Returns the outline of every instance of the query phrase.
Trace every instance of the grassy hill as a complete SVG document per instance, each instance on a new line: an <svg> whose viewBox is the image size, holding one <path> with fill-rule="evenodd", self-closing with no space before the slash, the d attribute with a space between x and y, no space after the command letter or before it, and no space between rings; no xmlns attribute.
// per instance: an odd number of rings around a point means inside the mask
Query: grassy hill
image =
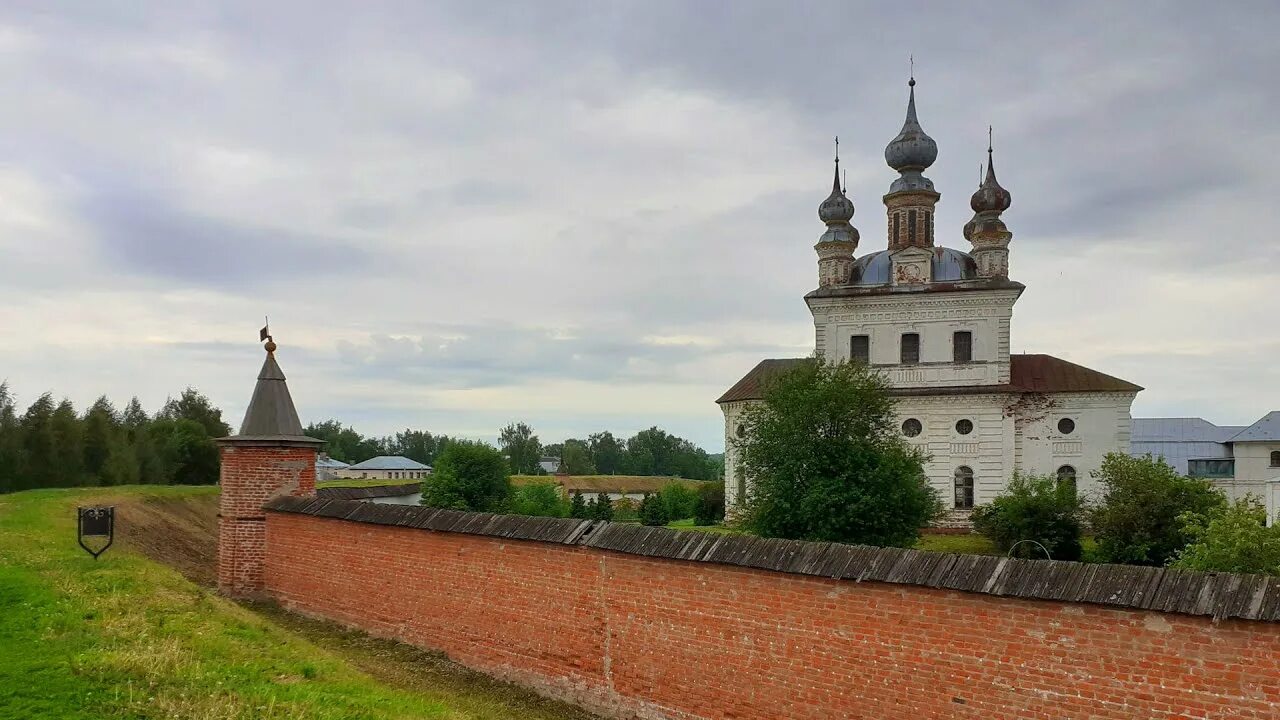
<svg viewBox="0 0 1280 720"><path fill-rule="evenodd" d="M403 719L495 720L515 717L550 720L587 719L590 715L465 670L437 655L295 616L270 606L235 604L208 589L213 571L216 488L147 487L34 491L0 496L0 719L198 718L202 720ZM75 506L100 503L118 505L118 543L96 562L75 544Z"/></svg>

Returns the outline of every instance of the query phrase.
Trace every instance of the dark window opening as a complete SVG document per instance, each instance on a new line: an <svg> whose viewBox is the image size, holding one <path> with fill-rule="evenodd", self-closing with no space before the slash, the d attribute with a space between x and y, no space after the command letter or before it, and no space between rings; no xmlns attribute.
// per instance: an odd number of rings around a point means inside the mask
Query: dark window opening
<svg viewBox="0 0 1280 720"><path fill-rule="evenodd" d="M932 212L925 212L925 236L926 244L932 244L933 231L932 222Z"/></svg>
<svg viewBox="0 0 1280 720"><path fill-rule="evenodd" d="M971 420L967 419L961 419L956 423L955 428L958 434L963 435L968 435L973 431L974 426Z"/></svg>
<svg viewBox="0 0 1280 720"><path fill-rule="evenodd" d="M917 212L916 210L909 210L907 219L908 231L908 245L916 245L916 240L917 232L916 232Z"/></svg>
<svg viewBox="0 0 1280 720"><path fill-rule="evenodd" d="M968 331L958 331L953 334L953 361L959 363L972 362L972 332Z"/></svg>
<svg viewBox="0 0 1280 720"><path fill-rule="evenodd" d="M850 360L868 364L869 362L869 335L855 335L851 337L850 350Z"/></svg>
<svg viewBox="0 0 1280 720"><path fill-rule="evenodd" d="M1189 459L1187 476L1194 478L1234 478L1234 458L1215 458L1213 459Z"/></svg>
<svg viewBox="0 0 1280 720"><path fill-rule="evenodd" d="M908 437L915 437L921 434L922 430L922 424L918 419L910 418L903 422L902 427L902 433Z"/></svg>
<svg viewBox="0 0 1280 720"><path fill-rule="evenodd" d="M1076 426L1074 421L1069 418L1063 418L1058 421L1057 426L1059 432L1064 435L1068 435L1074 432Z"/></svg>
<svg viewBox="0 0 1280 720"><path fill-rule="evenodd" d="M1280 467L1280 451L1272 451L1270 454L1270 467Z"/></svg>
<svg viewBox="0 0 1280 720"><path fill-rule="evenodd" d="M901 336L900 361L903 364L917 364L920 360L920 338L918 333L906 333Z"/></svg>
<svg viewBox="0 0 1280 720"><path fill-rule="evenodd" d="M892 227L891 240L895 245L900 245L900 225L901 213L895 212L892 217Z"/></svg>
<svg viewBox="0 0 1280 720"><path fill-rule="evenodd" d="M960 466L955 470L954 491L954 504L956 509L972 509L974 505L974 477L973 470L966 466Z"/></svg>
<svg viewBox="0 0 1280 720"><path fill-rule="evenodd" d="M1058 468L1056 473L1057 477L1057 482L1059 486L1068 485L1075 494L1077 487L1077 474L1075 468L1069 465L1065 465Z"/></svg>

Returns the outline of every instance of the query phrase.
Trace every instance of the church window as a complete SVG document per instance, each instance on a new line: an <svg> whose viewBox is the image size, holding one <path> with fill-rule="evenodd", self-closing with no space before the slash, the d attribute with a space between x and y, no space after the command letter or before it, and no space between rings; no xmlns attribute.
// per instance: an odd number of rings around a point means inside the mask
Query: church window
<svg viewBox="0 0 1280 720"><path fill-rule="evenodd" d="M961 435L967 435L973 432L974 426L972 421L968 419L960 419L955 426L956 432Z"/></svg>
<svg viewBox="0 0 1280 720"><path fill-rule="evenodd" d="M851 337L850 356L851 361L855 361L867 364L869 363L869 335L855 335Z"/></svg>
<svg viewBox="0 0 1280 720"><path fill-rule="evenodd" d="M958 331L953 334L953 361L959 363L966 363L972 361L972 332L968 331Z"/></svg>
<svg viewBox="0 0 1280 720"><path fill-rule="evenodd" d="M744 437L746 433L744 424L739 423L736 428L735 434L740 439Z"/></svg>
<svg viewBox="0 0 1280 720"><path fill-rule="evenodd" d="M739 504L745 503L747 492L747 485L745 473L740 467L736 472L736 502Z"/></svg>
<svg viewBox="0 0 1280 720"><path fill-rule="evenodd" d="M1069 465L1063 465L1056 470L1057 482L1060 487L1065 485L1070 486L1074 494L1077 484L1077 474L1075 468Z"/></svg>
<svg viewBox="0 0 1280 720"><path fill-rule="evenodd" d="M1064 435L1068 435L1074 432L1076 426L1074 421L1069 418L1061 418L1057 424L1057 428L1060 433Z"/></svg>
<svg viewBox="0 0 1280 720"><path fill-rule="evenodd" d="M955 470L954 491L954 504L956 509L971 509L974 505L974 472L969 466L960 466Z"/></svg>
<svg viewBox="0 0 1280 720"><path fill-rule="evenodd" d="M908 229L908 245L914 246L916 243L917 230L916 226L917 220L917 211L913 209L908 211L907 223Z"/></svg>
<svg viewBox="0 0 1280 720"><path fill-rule="evenodd" d="M892 227L891 240L895 246L900 245L900 228L901 212L894 212L892 218Z"/></svg>
<svg viewBox="0 0 1280 720"><path fill-rule="evenodd" d="M1270 467L1280 467L1280 451L1272 451L1270 454Z"/></svg>
<svg viewBox="0 0 1280 720"><path fill-rule="evenodd" d="M902 427L902 433L908 437L915 437L921 434L922 430L922 424L918 419L910 418L903 422Z"/></svg>
<svg viewBox="0 0 1280 720"><path fill-rule="evenodd" d="M932 221L933 217L931 212L925 212L925 236L926 244L931 244L933 233Z"/></svg>
<svg viewBox="0 0 1280 720"><path fill-rule="evenodd" d="M918 333L905 333L901 336L900 359L901 364L917 364L920 360L920 337Z"/></svg>

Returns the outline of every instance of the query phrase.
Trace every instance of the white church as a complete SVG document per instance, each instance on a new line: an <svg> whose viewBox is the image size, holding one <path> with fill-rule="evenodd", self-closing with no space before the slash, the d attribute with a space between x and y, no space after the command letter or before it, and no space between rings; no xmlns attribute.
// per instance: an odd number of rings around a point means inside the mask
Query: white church
<svg viewBox="0 0 1280 720"><path fill-rule="evenodd" d="M860 234L850 223L855 208L840 186L838 160L832 191L817 211L827 228L814 247L818 257L818 287L804 297L813 317L816 352L829 361L859 360L884 373L894 389L902 434L932 457L925 467L930 480L954 511L950 522L964 524L972 507L990 501L1003 491L1014 470L1052 474L1086 492L1094 489L1090 474L1110 451L1129 452L1132 403L1141 386L1046 354L1010 355L1010 331L1014 305L1026 287L1009 278L1009 246L1012 236L1000 215L1011 206L1011 194L998 184L989 148L985 179L969 201L975 215L961 230L969 252L935 244L934 209L941 196L923 172L935 162L938 147L917 122L913 78L903 130L885 148L886 163L899 174L882 198L887 210L887 248L857 256ZM739 470L734 445L743 409L760 401L767 378L806 359L764 359L717 400L725 419L726 504L732 508L749 490L749 479Z"/></svg>

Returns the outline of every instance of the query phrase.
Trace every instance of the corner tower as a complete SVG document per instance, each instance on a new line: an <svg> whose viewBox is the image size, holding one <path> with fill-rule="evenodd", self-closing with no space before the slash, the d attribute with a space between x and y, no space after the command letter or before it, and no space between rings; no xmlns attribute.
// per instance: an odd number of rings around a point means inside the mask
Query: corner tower
<svg viewBox="0 0 1280 720"><path fill-rule="evenodd" d="M924 132L918 120L914 91L916 82L912 76L909 80L909 97L906 117L901 131L886 147L884 155L887 164L900 174L883 197L887 212L888 250L893 259L892 284L909 284L926 283L931 280L930 262L934 245L934 211L940 195L923 172L935 162L938 150L936 142Z"/></svg>
<svg viewBox="0 0 1280 720"><path fill-rule="evenodd" d="M818 211L819 218L827 225L827 229L813 248L818 255L819 287L830 287L844 284L849 280L859 239L859 233L850 223L855 211L854 206L841 187L839 168L839 142L837 136L833 185L831 193L820 205Z"/></svg>
<svg viewBox="0 0 1280 720"><path fill-rule="evenodd" d="M287 386L285 377L275 359L276 343L267 335L266 358L258 376L254 392L238 434L218 440L221 457L218 556L218 588L221 593L237 598L250 598L262 593L266 541L264 503L279 495L315 495L315 457L323 441L305 436Z"/></svg>
<svg viewBox="0 0 1280 720"><path fill-rule="evenodd" d="M978 276L984 278L1008 278L1008 249L1012 236L1000 215L1011 206L1011 194L997 182L994 169L991 130L989 126L988 158L985 178L973 195L970 204L976 215L964 226L963 235L973 246L973 257L976 263Z"/></svg>

